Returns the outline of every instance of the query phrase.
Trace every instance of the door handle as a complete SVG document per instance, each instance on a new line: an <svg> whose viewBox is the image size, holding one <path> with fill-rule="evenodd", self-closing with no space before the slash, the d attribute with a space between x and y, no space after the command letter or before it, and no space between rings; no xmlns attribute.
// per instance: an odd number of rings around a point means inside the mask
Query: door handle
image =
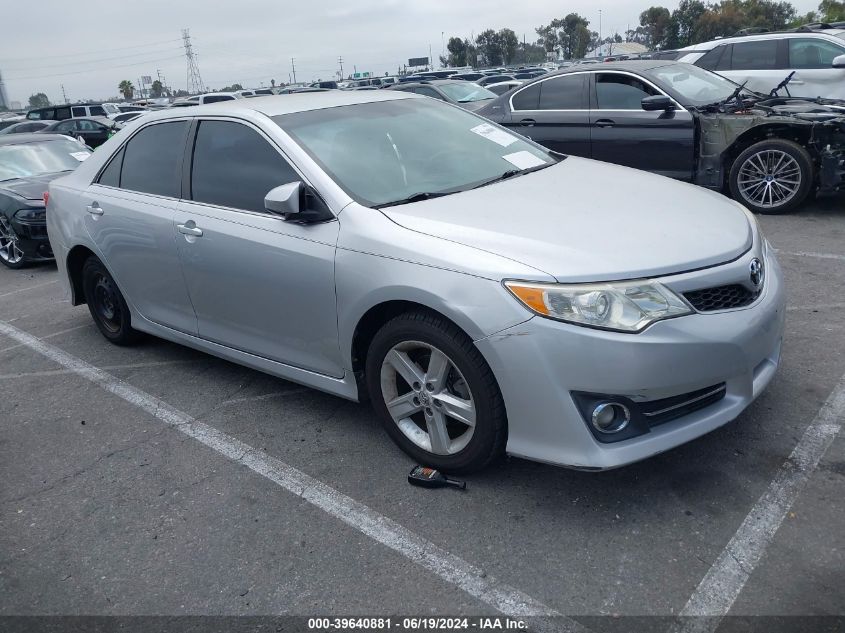
<svg viewBox="0 0 845 633"><path fill-rule="evenodd" d="M520 125L526 127L530 127L534 126L536 122L534 119L527 118L520 121Z"/></svg>
<svg viewBox="0 0 845 633"><path fill-rule="evenodd" d="M616 123L610 119L599 119L594 122L594 126L602 128L613 127Z"/></svg>
<svg viewBox="0 0 845 633"><path fill-rule="evenodd" d="M196 237L200 237L203 235L203 231L199 228L195 226L189 226L186 224L178 224L177 227L178 231L183 234Z"/></svg>
<svg viewBox="0 0 845 633"><path fill-rule="evenodd" d="M103 210L96 201L86 207L87 212L93 215L103 215Z"/></svg>

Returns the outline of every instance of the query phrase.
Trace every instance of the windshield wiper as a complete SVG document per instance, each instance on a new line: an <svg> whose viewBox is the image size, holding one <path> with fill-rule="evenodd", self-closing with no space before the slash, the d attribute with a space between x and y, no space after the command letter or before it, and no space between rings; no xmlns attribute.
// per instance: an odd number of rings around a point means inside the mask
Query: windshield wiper
<svg viewBox="0 0 845 633"><path fill-rule="evenodd" d="M508 170L497 176L482 182L471 188L475 189L508 179L518 175L522 175L543 169L551 166L557 163L544 163L544 164L524 169L514 169Z"/></svg>
<svg viewBox="0 0 845 633"><path fill-rule="evenodd" d="M712 108L720 111L729 103L734 100L737 100L737 102L740 107L743 105L741 100L739 99L740 95L748 81L747 79L746 81L739 85L737 87L730 95L723 100L699 106L696 109L703 111L709 110Z"/></svg>
<svg viewBox="0 0 845 633"><path fill-rule="evenodd" d="M793 71L788 75L770 92L769 97L779 97L778 92L782 89L786 89L787 96L792 97L787 86L791 80L794 75L796 71Z"/></svg>
<svg viewBox="0 0 845 633"><path fill-rule="evenodd" d="M421 192L415 193L405 198L376 205L372 208L380 209L386 207L402 205L449 195L457 192L451 191L449 192Z"/></svg>

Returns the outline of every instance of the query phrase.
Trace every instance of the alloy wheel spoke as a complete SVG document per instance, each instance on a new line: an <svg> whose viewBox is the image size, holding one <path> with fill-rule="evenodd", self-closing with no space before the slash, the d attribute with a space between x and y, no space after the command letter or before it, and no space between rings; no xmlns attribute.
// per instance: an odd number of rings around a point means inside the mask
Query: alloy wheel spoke
<svg viewBox="0 0 845 633"><path fill-rule="evenodd" d="M388 402L386 406L392 417L397 421L408 417L422 410L422 406L414 402L416 395L413 391L399 396Z"/></svg>
<svg viewBox="0 0 845 633"><path fill-rule="evenodd" d="M451 443L447 429L445 417L438 411L432 411L433 415L426 417L426 421L429 439L431 447L431 451L437 454L447 454Z"/></svg>
<svg viewBox="0 0 845 633"><path fill-rule="evenodd" d="M422 383L424 380L424 374L420 367L415 364L405 352L394 349L392 349L385 359L404 380L411 386L415 383Z"/></svg>
<svg viewBox="0 0 845 633"><path fill-rule="evenodd" d="M437 395L437 399L441 405L440 409L442 410L444 414L470 427L474 427L476 423L476 415L475 408L472 401L463 399L449 393L442 393Z"/></svg>
<svg viewBox="0 0 845 633"><path fill-rule="evenodd" d="M451 368L451 364L445 354L436 349L432 349L427 370L425 374L424 379L426 386L432 386L431 391L437 393L445 389L447 377Z"/></svg>

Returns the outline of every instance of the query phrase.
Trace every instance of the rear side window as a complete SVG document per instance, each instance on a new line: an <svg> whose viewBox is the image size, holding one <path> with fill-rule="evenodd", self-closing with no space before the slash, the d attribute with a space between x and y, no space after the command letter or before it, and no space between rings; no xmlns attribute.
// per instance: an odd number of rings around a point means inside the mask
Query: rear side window
<svg viewBox="0 0 845 633"><path fill-rule="evenodd" d="M90 109L90 115L93 116L104 116L107 114L102 106L91 106Z"/></svg>
<svg viewBox="0 0 845 633"><path fill-rule="evenodd" d="M56 120L63 120L71 118L70 107L64 108L57 108L55 112L55 116Z"/></svg>
<svg viewBox="0 0 845 633"><path fill-rule="evenodd" d="M235 98L231 96L227 95L216 95L212 96L208 96L204 97L203 102L204 104L208 104L218 102L230 100L234 100Z"/></svg>
<svg viewBox="0 0 845 633"><path fill-rule="evenodd" d="M73 107L72 110L72 116L75 117L83 117L87 115L85 108L86 107L81 107L77 106L79 107Z"/></svg>
<svg viewBox="0 0 845 633"><path fill-rule="evenodd" d="M573 110L586 109L586 92L584 88L584 79L587 74L573 74L554 78L541 82L541 89L539 103L539 110Z"/></svg>
<svg viewBox="0 0 845 633"><path fill-rule="evenodd" d="M766 40L737 43L733 44L732 49L731 64L730 68L736 70L755 70L776 69L779 67L777 57L777 50L778 40Z"/></svg>
<svg viewBox="0 0 845 633"><path fill-rule="evenodd" d="M596 77L596 96L598 109L625 110L642 110L641 102L643 98L659 94L655 89L639 79L628 75L605 73L598 73Z"/></svg>
<svg viewBox="0 0 845 633"><path fill-rule="evenodd" d="M841 47L821 39L789 39L788 44L790 68L801 69L812 69L831 68L833 60L837 56L845 54L845 47Z"/></svg>
<svg viewBox="0 0 845 633"><path fill-rule="evenodd" d="M120 188L145 193L176 198L181 196L181 187L182 159L188 127L186 120L151 125L143 129L127 143L124 156L120 182Z"/></svg>
<svg viewBox="0 0 845 633"><path fill-rule="evenodd" d="M728 47L729 46L717 46L709 51L693 63L697 66L708 70L713 71L720 67L720 61Z"/></svg>
<svg viewBox="0 0 845 633"><path fill-rule="evenodd" d="M264 198L270 190L280 185L302 179L279 152L263 137L253 129L239 123L224 121L201 121L194 145L191 184L191 196L194 201L258 212L265 212Z"/></svg>
<svg viewBox="0 0 845 633"><path fill-rule="evenodd" d="M515 93L512 98L513 110L537 110L539 106L541 83L535 83Z"/></svg>
<svg viewBox="0 0 845 633"><path fill-rule="evenodd" d="M120 187L120 178L125 146L118 151L108 164L106 168L102 171L97 182L102 185L118 188Z"/></svg>

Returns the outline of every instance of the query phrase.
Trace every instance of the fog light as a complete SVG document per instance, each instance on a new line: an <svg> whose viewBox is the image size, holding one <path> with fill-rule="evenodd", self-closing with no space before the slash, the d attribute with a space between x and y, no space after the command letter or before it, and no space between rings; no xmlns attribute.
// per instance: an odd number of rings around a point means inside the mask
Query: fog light
<svg viewBox="0 0 845 633"><path fill-rule="evenodd" d="M592 425L595 429L603 433L616 433L623 430L629 424L631 416L629 409L623 404L615 402L603 402L594 407L591 416Z"/></svg>

